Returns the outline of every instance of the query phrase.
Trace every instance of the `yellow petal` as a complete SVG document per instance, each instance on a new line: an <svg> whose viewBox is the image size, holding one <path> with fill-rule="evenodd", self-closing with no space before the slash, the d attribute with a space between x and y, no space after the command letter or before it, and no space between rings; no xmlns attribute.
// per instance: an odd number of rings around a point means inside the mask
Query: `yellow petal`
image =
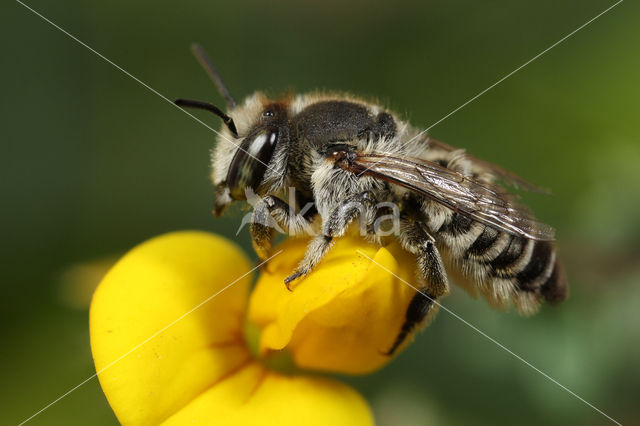
<svg viewBox="0 0 640 426"><path fill-rule="evenodd" d="M196 424L233 426L238 425L372 425L373 421L368 405L356 391L338 382L317 378L283 375L268 370L251 356L242 336L248 287L250 276L237 280L250 269L248 261L236 246L223 238L200 232L180 232L157 237L135 248L117 263L100 284L93 298L90 315L92 349L100 383L118 419L125 425ZM235 284L211 298L235 280Z"/></svg>
<svg viewBox="0 0 640 426"><path fill-rule="evenodd" d="M254 361L220 384L211 388L166 421L165 425L179 425L192 424L196 425L277 426L289 425L322 426L348 426L373 425L374 422L369 407L359 394L347 386L336 381L313 377L295 376L288 376L268 371L265 367Z"/></svg>
<svg viewBox="0 0 640 426"><path fill-rule="evenodd" d="M124 424L156 424L169 417L210 386L250 358L242 338L243 321L250 274L189 314L192 309L250 270L248 261L239 248L223 238L200 232L179 232L158 237L140 245L124 256L104 278L93 298L90 314L91 346L101 385L119 420Z"/></svg>
<svg viewBox="0 0 640 426"><path fill-rule="evenodd" d="M298 282L292 293L287 290L283 281L295 268L305 253L307 240L289 240L282 245L283 254L273 259L262 274L251 296L249 308L249 320L262 329L260 347L263 355L273 350L287 349L299 367L345 373L366 373L378 369L391 359L383 354L391 347L404 321L406 310L415 291L366 257L367 256L405 280L414 281L416 260L396 243L383 247L366 243L358 237L345 237L338 240L324 260L306 277Z"/></svg>

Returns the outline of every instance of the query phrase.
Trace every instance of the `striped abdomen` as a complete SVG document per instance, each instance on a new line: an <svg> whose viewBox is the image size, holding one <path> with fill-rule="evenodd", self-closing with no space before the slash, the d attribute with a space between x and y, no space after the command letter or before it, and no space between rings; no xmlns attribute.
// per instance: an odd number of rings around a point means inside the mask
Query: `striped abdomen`
<svg viewBox="0 0 640 426"><path fill-rule="evenodd" d="M475 288L479 291L493 304L499 307L505 307L511 300L521 313L528 314L536 312L542 299L553 304L565 300L567 293L567 286L562 267L556 258L556 251L552 242L533 240L509 234L477 222L457 213L452 213L437 232L438 241L448 256L449 264L460 271L466 277L472 280Z"/></svg>

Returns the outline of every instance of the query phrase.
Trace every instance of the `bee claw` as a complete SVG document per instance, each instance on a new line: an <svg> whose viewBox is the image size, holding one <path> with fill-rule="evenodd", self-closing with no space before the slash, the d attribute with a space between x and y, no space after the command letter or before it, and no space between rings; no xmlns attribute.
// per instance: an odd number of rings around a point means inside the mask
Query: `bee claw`
<svg viewBox="0 0 640 426"><path fill-rule="evenodd" d="M382 350L378 349L377 352L382 356L388 357L392 357L396 354L398 349L401 346L399 345L395 344L387 350Z"/></svg>
<svg viewBox="0 0 640 426"><path fill-rule="evenodd" d="M304 272L300 271L296 271L285 279L284 282L287 289L291 292L294 290L291 287L291 283L298 278L304 275Z"/></svg>

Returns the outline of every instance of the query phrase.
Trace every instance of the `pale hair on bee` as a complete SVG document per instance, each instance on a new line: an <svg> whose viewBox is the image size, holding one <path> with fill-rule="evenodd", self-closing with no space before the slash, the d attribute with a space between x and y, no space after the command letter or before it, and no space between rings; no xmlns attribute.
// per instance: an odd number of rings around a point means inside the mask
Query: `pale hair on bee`
<svg viewBox="0 0 640 426"><path fill-rule="evenodd" d="M357 226L368 240L384 245L396 237L404 249L417 257L419 289L408 306L405 320L394 342L385 353L392 354L421 326L435 314L438 300L449 293L449 276L472 295L482 294L494 308L505 309L511 304L523 315L535 314L543 301L554 304L566 299L568 287L561 263L557 260L553 228L539 221L503 184L535 191L542 190L504 169L430 137L378 104L344 93L317 92L271 99L258 91L237 105L210 60L198 45L194 45L194 52L228 103L226 113L209 103L179 99L175 104L209 110L223 119L224 126L212 153L212 180L216 187L215 215L220 215L230 203L246 200L248 191L257 196L250 225L250 233L255 251L261 259L269 258L274 231L269 222L296 235L313 234L303 260L283 283L290 289L315 267L330 249L334 241ZM376 224L392 211L400 222L399 231L393 235L384 234ZM286 193L296 194L287 203L282 199Z"/></svg>

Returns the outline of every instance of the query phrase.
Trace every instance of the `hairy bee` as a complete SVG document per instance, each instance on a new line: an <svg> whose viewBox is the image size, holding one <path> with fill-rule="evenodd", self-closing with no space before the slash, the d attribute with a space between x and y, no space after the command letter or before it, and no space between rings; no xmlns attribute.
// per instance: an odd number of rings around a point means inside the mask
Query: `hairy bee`
<svg viewBox="0 0 640 426"><path fill-rule="evenodd" d="M536 219L528 208L520 204L498 181L536 191L534 186L505 170L427 136L382 107L345 94L307 94L272 100L259 93L249 97L240 105L236 105L213 66L200 48L195 46L195 53L227 100L229 110L225 113L213 105L197 101L177 100L177 105L206 109L221 117L225 124L212 155L213 181L217 188L215 213L219 215L232 202L246 199L248 190L258 195L250 227L254 247L261 258L268 258L273 232L269 219L294 234L315 233L300 266L284 281L287 286L313 269L329 250L335 238L343 236L352 223L359 223L368 239L384 244L390 238L373 225L382 212L374 207L382 201L397 207L399 230L396 234L403 248L416 256L420 278L420 293L416 293L407 309L405 322L388 354L393 353L414 330L436 311L433 303L449 292L447 271L472 294L480 293L495 307L504 308L513 303L521 314L534 314L543 300L554 304L566 299L568 286L553 243L554 230ZM293 188L296 197L290 205L278 196Z"/></svg>

